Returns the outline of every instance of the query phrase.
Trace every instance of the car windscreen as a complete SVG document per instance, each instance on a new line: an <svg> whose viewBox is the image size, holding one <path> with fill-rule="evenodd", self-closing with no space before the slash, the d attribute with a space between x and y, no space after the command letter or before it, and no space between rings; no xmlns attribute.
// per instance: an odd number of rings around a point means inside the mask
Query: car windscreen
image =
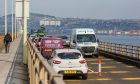
<svg viewBox="0 0 140 84"><path fill-rule="evenodd" d="M59 53L58 56L59 58L64 59L77 59L81 57L81 54L76 52L66 52L64 53Z"/></svg>
<svg viewBox="0 0 140 84"><path fill-rule="evenodd" d="M58 36L58 37L66 40L67 39L69 38L66 36Z"/></svg>
<svg viewBox="0 0 140 84"><path fill-rule="evenodd" d="M77 35L77 40L78 44L80 42L96 42L96 38L94 34L79 34L81 35Z"/></svg>

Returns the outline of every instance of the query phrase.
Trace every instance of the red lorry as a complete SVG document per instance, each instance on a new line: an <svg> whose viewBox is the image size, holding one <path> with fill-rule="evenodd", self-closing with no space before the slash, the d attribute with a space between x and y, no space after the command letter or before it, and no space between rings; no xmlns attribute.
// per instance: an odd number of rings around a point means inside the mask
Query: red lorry
<svg viewBox="0 0 140 84"><path fill-rule="evenodd" d="M57 49L61 49L64 48L63 44L64 44L63 40L59 38L53 37L44 37L41 39L40 48L41 53L43 56L44 57L48 59L52 58L51 57L51 53L52 55L53 50Z"/></svg>

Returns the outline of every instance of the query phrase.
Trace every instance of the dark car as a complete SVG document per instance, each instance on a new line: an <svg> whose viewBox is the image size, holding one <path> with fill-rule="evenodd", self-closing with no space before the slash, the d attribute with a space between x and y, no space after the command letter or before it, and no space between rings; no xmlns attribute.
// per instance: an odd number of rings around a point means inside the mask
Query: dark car
<svg viewBox="0 0 140 84"><path fill-rule="evenodd" d="M67 36L62 36L64 35L60 36L57 36L57 37L62 39L64 42L64 46L69 46L70 42L69 37Z"/></svg>

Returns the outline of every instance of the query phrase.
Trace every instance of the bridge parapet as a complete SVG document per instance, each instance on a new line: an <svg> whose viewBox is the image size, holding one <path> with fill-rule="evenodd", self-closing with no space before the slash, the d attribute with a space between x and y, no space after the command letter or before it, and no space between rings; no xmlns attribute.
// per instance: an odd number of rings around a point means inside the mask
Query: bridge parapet
<svg viewBox="0 0 140 84"><path fill-rule="evenodd" d="M63 79L62 75L58 74L56 74L56 72L54 70L47 61L47 60L43 58L43 57L32 42L30 41L32 40L28 39L27 43L28 49L27 47L28 59L28 68L29 72L30 84L65 84L63 80Z"/></svg>
<svg viewBox="0 0 140 84"><path fill-rule="evenodd" d="M133 58L138 59L140 59L140 46L127 45L114 43L104 42L100 42L99 45L99 49L102 51L110 52L111 53L118 54Z"/></svg>

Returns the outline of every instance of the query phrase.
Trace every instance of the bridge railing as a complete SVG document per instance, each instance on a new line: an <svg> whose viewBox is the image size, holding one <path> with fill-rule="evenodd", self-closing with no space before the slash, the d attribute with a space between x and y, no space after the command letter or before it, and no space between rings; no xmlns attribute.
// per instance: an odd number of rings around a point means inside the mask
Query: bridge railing
<svg viewBox="0 0 140 84"><path fill-rule="evenodd" d="M63 80L63 76L59 74L56 74L54 70L47 61L47 60L43 58L43 57L31 41L32 40L28 39L27 44L28 61L28 65L30 84L65 84Z"/></svg>
<svg viewBox="0 0 140 84"><path fill-rule="evenodd" d="M113 43L105 42L99 42L99 48L100 50L112 53L118 54L129 57L137 59L140 59L140 46L136 46L128 45Z"/></svg>

